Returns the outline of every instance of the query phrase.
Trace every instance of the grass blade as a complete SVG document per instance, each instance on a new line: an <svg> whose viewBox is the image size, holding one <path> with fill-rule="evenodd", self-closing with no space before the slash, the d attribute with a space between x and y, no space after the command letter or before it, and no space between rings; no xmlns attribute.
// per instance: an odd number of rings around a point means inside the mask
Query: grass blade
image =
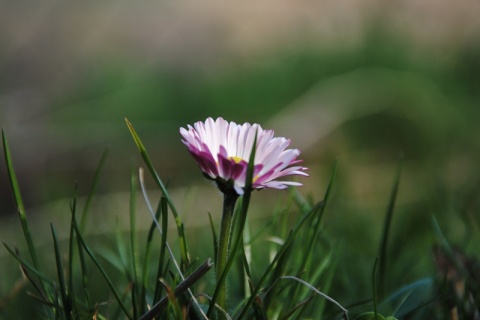
<svg viewBox="0 0 480 320"><path fill-rule="evenodd" d="M218 239L214 223L211 215L209 211L208 215L211 229L213 241L214 255L212 256L217 257L218 253Z"/></svg>
<svg viewBox="0 0 480 320"><path fill-rule="evenodd" d="M162 234L165 232L162 230L168 226L165 224L162 228L159 223L151 206L145 186L144 181L143 169L141 167L139 170L139 180L141 189L148 209L152 217L154 223L157 229ZM185 276L184 276L182 271L178 264L172 251L166 240L162 248L166 248L173 263L182 281L185 280ZM188 293L191 297L196 307L204 319L209 320L201 308L200 305L190 289L187 289ZM169 198L165 197L165 201L169 204Z"/></svg>
<svg viewBox="0 0 480 320"><path fill-rule="evenodd" d="M54 284L48 277L43 274L34 266L27 262L18 255L20 254L15 253L4 241L3 243L4 245L7 250L22 266L23 267L30 271L34 274L42 281L43 281L50 286L54 287Z"/></svg>
<svg viewBox="0 0 480 320"><path fill-rule="evenodd" d="M150 260L151 247L154 233L156 226L155 222L160 218L161 211L161 207L159 203L156 213L155 220L151 224L147 237L147 241L146 244L144 261L142 271L142 287L141 300L142 298L141 305L141 314L145 313L146 301L146 290L148 279L148 268Z"/></svg>
<svg viewBox="0 0 480 320"><path fill-rule="evenodd" d="M290 254L292 251L291 247L289 247L278 261L272 271L271 283L266 287L272 287L275 280L279 278L283 275L284 271L289 260ZM273 289L269 291L269 294L266 294L264 301L265 305L265 308L268 309L272 302L272 297L274 297L276 288L271 288Z"/></svg>
<svg viewBox="0 0 480 320"><path fill-rule="evenodd" d="M306 299L298 303L290 310L279 319L280 320L287 320L292 318L292 315L300 309L302 308L303 311L308 304L313 298L313 296L311 296ZM300 316L295 317L298 319L301 319L302 317L300 313Z"/></svg>
<svg viewBox="0 0 480 320"><path fill-rule="evenodd" d="M136 199L137 181L134 168L132 166L130 182L130 226L130 235L131 257L130 257L133 276L134 282L139 282L138 280L137 267L139 263L137 256L137 240L136 236L137 232L136 227Z"/></svg>
<svg viewBox="0 0 480 320"><path fill-rule="evenodd" d="M386 288L385 281L386 274L387 256L387 247L390 230L394 209L399 186L402 166L403 159L400 159L393 188L391 194L387 211L385 218L382 236L381 239L379 251L379 267L378 278L379 282L378 286L379 296L382 297L384 296Z"/></svg>
<svg viewBox="0 0 480 320"><path fill-rule="evenodd" d="M212 268L213 264L210 259L208 259L185 279L181 283L177 285L174 291L174 296L177 297L187 290L195 283L199 280ZM153 306L147 313L140 317L140 320L152 319L162 313L166 307L168 303L168 299L166 296Z"/></svg>
<svg viewBox="0 0 480 320"><path fill-rule="evenodd" d="M377 294L376 275L376 269L379 258L378 256L375 260L374 265L372 271L372 277L371 275L372 283L372 296L373 306L375 318L377 317L377 298L378 300Z"/></svg>
<svg viewBox="0 0 480 320"><path fill-rule="evenodd" d="M323 205L320 209L318 214L313 222L312 234L307 233L309 237L308 242L309 244L301 263L299 268L297 270L297 275L305 272L307 265L312 269L310 263L312 260L312 256L320 231L321 222L327 205L330 199L337 171L337 162L335 162L332 174L324 196ZM293 287L293 292L292 296L296 297L299 296L299 286ZM308 208L308 206L304 204L300 207L304 208ZM296 198L298 203L299 196L297 194ZM305 200L302 202L305 203ZM275 278L271 279L274 280ZM295 193L298 194L298 192Z"/></svg>
<svg viewBox="0 0 480 320"><path fill-rule="evenodd" d="M68 293L66 288L65 277L64 279L63 269L59 247L55 229L53 225L54 224L50 224L52 235L54 247L55 256L58 279L60 287L60 292L62 300L64 311L65 316L66 320L71 319L71 305ZM59 310L57 308L57 313Z"/></svg>
<svg viewBox="0 0 480 320"><path fill-rule="evenodd" d="M341 309L345 319L348 319L348 310L335 300L329 296L320 291L313 286L307 282L297 277L291 276L284 276L276 280L275 284L279 282L280 280L287 279L293 280L301 284L306 287L312 291L316 294L322 297L328 301L334 304L340 309Z"/></svg>
<svg viewBox="0 0 480 320"><path fill-rule="evenodd" d="M184 227L179 216L177 211L169 194L165 186L155 170L146 150L144 146L132 125L129 121L125 118L126 123L134 140L145 163L148 169L154 180L166 198L173 214L177 228L180 244L181 261L182 271L184 271L189 264L190 258L189 260L187 244L184 232Z"/></svg>
<svg viewBox="0 0 480 320"><path fill-rule="evenodd" d="M160 247L161 249L159 259L157 274L155 281L156 284L154 294L154 303L159 301L163 287L159 280L162 276L163 272L162 271L165 264L166 245L167 241L168 225L168 212L167 199L163 196L160 201L159 209L161 213L162 221L162 231Z"/></svg>
<svg viewBox="0 0 480 320"><path fill-rule="evenodd" d="M86 244L81 236L79 227L74 223L74 226L77 236L78 239L89 256L97 267L100 272L107 283L115 298L128 319L132 320L132 317L123 303L123 302L120 296L116 290L112 282L103 268L96 258L92 251L90 249Z"/></svg>
<svg viewBox="0 0 480 320"><path fill-rule="evenodd" d="M246 314L258 294L263 283L266 279L271 273L274 267L279 260L285 253L295 238L295 237L304 223L314 214L317 213L323 204L323 202L320 202L302 216L290 233L282 247L280 249L271 263L260 279L246 304L242 310L237 320L241 320Z"/></svg>
<svg viewBox="0 0 480 320"><path fill-rule="evenodd" d="M90 298L88 290L88 282L87 269L82 242L80 240L78 234L77 236L78 231L75 230L76 220L75 215L72 215L71 223L71 227L75 232L75 237L77 244L78 251L80 263L81 276L82 282L83 291L84 291L85 300L88 310L92 310L92 307L90 302Z"/></svg>
<svg viewBox="0 0 480 320"><path fill-rule="evenodd" d="M2 128L2 134L3 146L8 175L10 184L13 194L20 220L22 228L32 262L35 269L39 269L39 264L38 260L29 229L25 210L16 175L14 170L9 147L6 135Z"/></svg>
<svg viewBox="0 0 480 320"><path fill-rule="evenodd" d="M105 150L103 153L95 172L94 177L91 188L86 200L84 208L82 214L80 225L80 230L84 230L87 216L88 216L89 209L93 198L96 192L101 171L102 171L108 154L108 150Z"/></svg>
<svg viewBox="0 0 480 320"><path fill-rule="evenodd" d="M136 300L137 300L136 293L136 285L137 284L133 283L131 293L132 304L133 312L133 319L138 319L137 303Z"/></svg>
<svg viewBox="0 0 480 320"><path fill-rule="evenodd" d="M76 305L76 301L74 291L74 287L73 283L74 279L73 265L74 247L74 243L75 233L72 222L70 225L69 237L68 256L68 289L67 289L69 296L70 301L72 304L72 310L78 312ZM75 185L73 200L70 205L71 215L71 221L75 220L76 216L77 191L77 185Z"/></svg>
<svg viewBox="0 0 480 320"><path fill-rule="evenodd" d="M136 197L137 193L137 179L135 174L135 170L132 164L132 169L130 175L130 259L131 263L130 266L132 274L132 279L134 284L132 290L132 300L132 304L134 308L134 315L135 319L137 318L135 314L137 310L136 309L136 300L133 300L136 296L133 291L141 289L137 284L141 283L140 278L138 272L140 263L138 260L138 254L137 233L135 209L137 201Z"/></svg>
<svg viewBox="0 0 480 320"><path fill-rule="evenodd" d="M322 286L324 292L329 292L333 282L334 277L337 264L337 256L334 256L334 252L338 251L334 249L331 249L328 259L324 264L326 269L325 274L323 277L323 281ZM321 300L316 306L316 314L320 316L323 315L326 304L326 300ZM318 278L319 278L321 273L323 273L323 270L318 270ZM334 260L331 263L330 260ZM326 267L328 264L329 268ZM317 279L317 277L313 278Z"/></svg>

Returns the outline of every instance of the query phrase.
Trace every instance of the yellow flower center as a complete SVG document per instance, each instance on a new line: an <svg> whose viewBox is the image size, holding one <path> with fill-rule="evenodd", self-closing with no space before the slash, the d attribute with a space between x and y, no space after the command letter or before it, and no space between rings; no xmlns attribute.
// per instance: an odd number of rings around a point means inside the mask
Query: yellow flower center
<svg viewBox="0 0 480 320"><path fill-rule="evenodd" d="M241 158L236 156L232 156L227 158L230 160L234 160L233 161L238 164L239 163L244 159Z"/></svg>
<svg viewBox="0 0 480 320"><path fill-rule="evenodd" d="M243 159L239 157L235 156L228 157L229 160L233 160L233 161L238 164L239 163L242 161L243 161ZM255 182L259 177L258 175L253 177L253 181L251 182L255 183Z"/></svg>

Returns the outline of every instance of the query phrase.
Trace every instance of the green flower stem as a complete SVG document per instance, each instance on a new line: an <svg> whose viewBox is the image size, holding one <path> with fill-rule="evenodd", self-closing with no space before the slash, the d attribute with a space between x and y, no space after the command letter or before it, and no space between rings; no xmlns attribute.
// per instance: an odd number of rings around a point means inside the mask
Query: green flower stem
<svg viewBox="0 0 480 320"><path fill-rule="evenodd" d="M227 289L225 281L221 281L222 275L225 270L229 252L228 252L230 240L231 229L235 205L238 198L238 194L233 190L224 192L224 196L223 211L220 232L217 257L216 262L216 281L219 291L217 303L221 309L226 310L227 294ZM224 313L218 311L218 319L225 319Z"/></svg>

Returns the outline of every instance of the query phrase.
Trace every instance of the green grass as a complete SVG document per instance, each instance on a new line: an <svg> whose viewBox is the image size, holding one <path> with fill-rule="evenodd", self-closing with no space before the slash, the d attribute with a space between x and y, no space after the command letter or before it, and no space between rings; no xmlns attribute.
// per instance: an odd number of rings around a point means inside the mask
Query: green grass
<svg viewBox="0 0 480 320"><path fill-rule="evenodd" d="M216 288L214 268L207 262L215 257L215 230L219 230L221 199L217 190L202 180L198 171L179 142L178 127L219 114L231 120L263 123L312 93L319 93L318 108L340 116L341 121L305 153L306 166L312 168L305 187L282 192L252 192L247 218L234 223L245 224L235 238L238 252L230 262L228 313L235 319L334 319L347 318L370 319L392 316L401 319L451 319L454 306L459 319L470 317L480 309L479 246L480 134L478 123L479 47L473 43L451 51L449 60L416 48L409 48L397 39L372 31L360 46L346 50L304 44L264 53L239 68L234 65L204 75L193 70L178 72L166 69L132 71L129 67L102 66L94 79L83 79L76 91L66 92L55 101L58 111L48 116L46 127L62 126L65 139L85 147L114 147L107 153L86 154L82 148L71 156L98 163L96 172L69 172L59 180L29 179L34 186L20 185L15 172L15 151L25 147L8 143L8 127L3 133L4 185L9 184L18 221L6 223L1 235L6 247L0 257L0 318L84 319L88 318L137 319L155 314L161 319L180 319L186 311L191 319L201 318L201 313L207 313ZM64 198L50 213L32 214L31 204L24 201L22 190L45 185L53 185ZM95 128L95 123L109 124L111 130L101 137L94 129L80 136L78 128ZM126 115L136 126L128 125L136 143L131 141L123 120ZM119 192L119 182L130 190L116 198L107 195ZM177 186L188 185L186 195L176 196ZM141 154L132 162L120 160L136 155L135 143ZM162 171L175 163L177 175ZM146 165L145 177L139 176L138 167ZM399 154L403 154L402 169L398 170ZM54 168L63 158L50 163ZM454 290L463 285L465 292Z"/></svg>
<svg viewBox="0 0 480 320"><path fill-rule="evenodd" d="M381 315L402 318L408 315L412 320L433 316L448 319L454 304L460 317L467 317L477 310L479 290L476 280L479 265L476 257L467 253L479 236L470 233L461 245L454 245L459 240L453 223L465 223L459 216L448 219L449 225L436 218L442 213L430 213L429 222L415 229L396 225L396 199L399 195L401 173L398 169L389 200L385 202L385 218L355 220L338 197L342 187L337 180L335 166L323 200L316 202L303 196L295 189L291 190L283 209L266 214L262 220L251 220L247 229L251 237L245 238L243 231L248 206L241 205L234 221L237 231L233 246L243 248L229 258L228 267L237 261L228 280L229 291L227 312L235 319L343 318L348 319L382 319ZM151 227L147 237L136 231L112 231L104 236L103 245L92 247L93 237L84 238L88 229L80 228L77 222L78 201L76 193L72 194L70 232L63 242L59 240L55 225L51 224L53 250L34 246L34 233L30 231L10 156L10 149L4 132L4 152L11 184L18 206L29 258L25 258L8 243L3 243L11 256L18 261L27 280L25 287L32 297L24 297L18 293L11 296L13 307L17 298L26 301L28 308L13 310L6 306L2 306L2 313L35 314L41 318L67 319L88 317L142 319L157 317L161 319L201 318L202 313L214 316L207 308L209 297L215 298L216 287L212 280L211 262L207 261L214 251L210 241L216 237L205 227L201 230L185 229L166 187L158 176L144 146L131 124L126 122L151 174L163 195L155 215L152 209ZM130 227L135 227L136 172L131 172ZM83 217L87 214L105 157L101 158L91 192L84 204ZM192 246L186 246L189 231L211 235ZM171 212L178 232L167 243L168 217ZM466 292L456 294L451 288L459 281L465 284ZM428 247L416 246L414 242L424 238L430 234ZM147 203L151 207L144 185L144 178L140 172L139 180ZM428 255L436 256L421 268L416 265ZM52 267L38 260L53 259ZM161 241L154 240L158 231L162 233ZM398 234L403 232L409 233L402 241ZM151 252L160 252L158 259L153 259ZM443 227L452 232L450 236L444 233ZM253 197L263 197L261 191ZM42 259L36 259L40 249ZM423 234L419 238L413 231ZM104 243L111 243L110 250Z"/></svg>

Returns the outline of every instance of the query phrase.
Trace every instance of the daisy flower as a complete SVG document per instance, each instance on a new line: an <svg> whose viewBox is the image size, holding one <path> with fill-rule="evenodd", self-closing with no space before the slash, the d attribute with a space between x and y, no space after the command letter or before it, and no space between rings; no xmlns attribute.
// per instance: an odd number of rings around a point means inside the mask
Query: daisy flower
<svg viewBox="0 0 480 320"><path fill-rule="evenodd" d="M301 152L297 149L285 149L290 145L290 140L282 137L274 137L274 130L265 130L258 124L245 123L242 125L227 121L220 117L215 120L209 118L204 122L199 121L192 126L188 125L187 129L180 127L180 133L184 140L182 140L206 177L216 182L222 192L233 188L238 195L243 195L249 159L256 133L257 133L257 143L254 164L253 185L254 189L272 188L277 189L284 189L288 186L302 186L300 182L277 180L286 176L295 175L309 176L304 172L307 168L297 165L302 161L296 159Z"/></svg>

